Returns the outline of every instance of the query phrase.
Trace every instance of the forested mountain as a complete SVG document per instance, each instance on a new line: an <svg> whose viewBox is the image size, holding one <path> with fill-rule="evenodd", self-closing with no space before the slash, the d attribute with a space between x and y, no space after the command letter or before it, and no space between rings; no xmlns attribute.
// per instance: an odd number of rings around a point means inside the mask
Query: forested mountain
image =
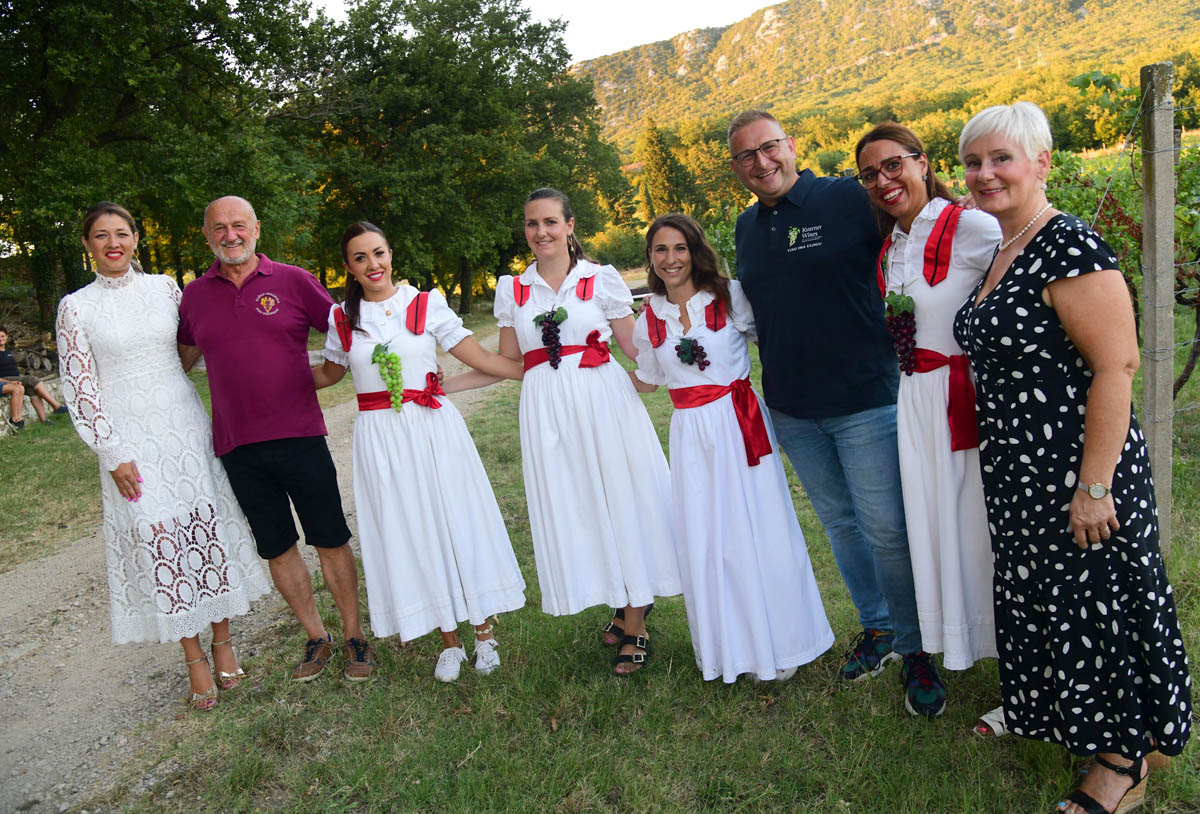
<svg viewBox="0 0 1200 814"><path fill-rule="evenodd" d="M627 155L648 118L671 130L686 122L728 118L747 107L763 107L791 120L857 107L867 119L890 113L909 120L932 111L960 109L972 102L999 103L1022 93L1031 98L1048 85L1063 93L1061 78L1092 70L1122 71L1137 63L1163 59L1200 43L1200 7L1192 0L812 0L788 0L727 27L694 30L663 41L577 64L572 70L594 80L596 97L605 112L606 134Z"/></svg>

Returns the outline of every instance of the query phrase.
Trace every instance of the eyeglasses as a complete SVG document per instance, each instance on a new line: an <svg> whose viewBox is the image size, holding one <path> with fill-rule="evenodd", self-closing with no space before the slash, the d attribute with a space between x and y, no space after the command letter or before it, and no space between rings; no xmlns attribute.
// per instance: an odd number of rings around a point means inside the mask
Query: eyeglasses
<svg viewBox="0 0 1200 814"><path fill-rule="evenodd" d="M772 159L779 151L781 143L786 141L788 137L784 137L768 140L759 145L758 147L742 151L732 156L732 159L735 164L742 167L747 167L754 163L756 153L761 153L765 159Z"/></svg>
<svg viewBox="0 0 1200 814"><path fill-rule="evenodd" d="M874 186L878 181L879 176L882 175L889 180L896 178L900 173L903 165L903 158L920 157L921 153L908 153L889 158L882 161L878 168L870 167L862 170L855 176L863 186L869 188Z"/></svg>

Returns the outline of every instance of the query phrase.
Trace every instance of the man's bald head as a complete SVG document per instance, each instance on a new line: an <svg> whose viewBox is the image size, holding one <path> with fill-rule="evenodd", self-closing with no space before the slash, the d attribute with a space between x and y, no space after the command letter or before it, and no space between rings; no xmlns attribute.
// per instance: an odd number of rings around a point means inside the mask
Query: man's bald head
<svg viewBox="0 0 1200 814"><path fill-rule="evenodd" d="M211 202L205 209L203 232L217 260L224 265L241 266L254 259L256 246L260 233L260 225L252 206L246 199L236 196L224 196Z"/></svg>

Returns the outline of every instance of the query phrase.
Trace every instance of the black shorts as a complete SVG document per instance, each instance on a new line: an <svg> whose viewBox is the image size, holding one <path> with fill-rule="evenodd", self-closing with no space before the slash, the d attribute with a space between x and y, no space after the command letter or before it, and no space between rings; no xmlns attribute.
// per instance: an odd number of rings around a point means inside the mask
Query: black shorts
<svg viewBox="0 0 1200 814"><path fill-rule="evenodd" d="M235 448L221 457L235 495L255 536L259 557L270 560L286 552L299 540L289 505L289 497L303 526L306 544L322 548L335 548L347 543L351 535L343 514L335 469L324 436L281 439L247 444Z"/></svg>

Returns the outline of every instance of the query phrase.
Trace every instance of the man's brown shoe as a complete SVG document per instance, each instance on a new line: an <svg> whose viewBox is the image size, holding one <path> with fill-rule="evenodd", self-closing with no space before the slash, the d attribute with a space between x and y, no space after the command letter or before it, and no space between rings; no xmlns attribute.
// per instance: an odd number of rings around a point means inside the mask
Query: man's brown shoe
<svg viewBox="0 0 1200 814"><path fill-rule="evenodd" d="M344 671L344 677L349 681L354 682L365 681L372 676L376 668L376 664L371 646L366 640L349 637L346 641L345 652L346 656Z"/></svg>
<svg viewBox="0 0 1200 814"><path fill-rule="evenodd" d="M306 642L303 661L293 670L293 681L304 682L312 680L322 674L328 662L336 652L336 647L332 642L330 637L325 639L310 639Z"/></svg>

